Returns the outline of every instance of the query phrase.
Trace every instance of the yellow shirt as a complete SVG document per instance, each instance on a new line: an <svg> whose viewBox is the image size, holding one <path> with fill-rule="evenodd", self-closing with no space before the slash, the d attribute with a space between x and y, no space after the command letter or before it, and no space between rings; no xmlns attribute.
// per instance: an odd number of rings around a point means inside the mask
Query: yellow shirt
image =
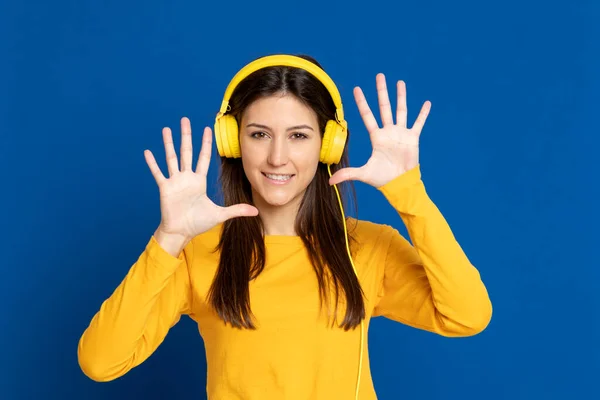
<svg viewBox="0 0 600 400"><path fill-rule="evenodd" d="M266 236L266 266L260 276L250 283L250 302L259 329L254 331L231 328L219 319L206 302L206 296L218 264L218 255L210 252L217 244L220 225L192 240L179 257L174 257L160 247L151 236L145 250L112 295L105 301L80 339L78 350L79 363L84 373L95 381L109 381L120 377L147 359L163 340L171 327L179 321L181 315L187 315L196 321L206 348L208 400L310 400L354 399L360 352L360 326L350 332L330 325L326 315L319 313L318 283L300 238L293 236ZM413 245L391 226L358 220L355 234L361 244L353 261L366 297L365 335L368 333L369 318L383 316L407 325L446 336L469 336L481 332L491 320L492 306L478 270L469 262L444 218L426 193L418 166L380 188L381 192L397 211L405 224ZM368 336L365 336L359 399L365 400L377 399L369 367Z"/></svg>

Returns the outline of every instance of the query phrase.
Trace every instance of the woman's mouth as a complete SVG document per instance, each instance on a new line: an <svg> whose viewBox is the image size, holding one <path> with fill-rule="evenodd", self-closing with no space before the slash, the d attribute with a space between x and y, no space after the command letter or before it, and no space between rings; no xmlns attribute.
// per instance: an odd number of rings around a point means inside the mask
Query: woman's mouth
<svg viewBox="0 0 600 400"><path fill-rule="evenodd" d="M286 184L291 181L295 174L274 174L266 173L262 172L262 175L266 178L267 182L278 185L282 185Z"/></svg>

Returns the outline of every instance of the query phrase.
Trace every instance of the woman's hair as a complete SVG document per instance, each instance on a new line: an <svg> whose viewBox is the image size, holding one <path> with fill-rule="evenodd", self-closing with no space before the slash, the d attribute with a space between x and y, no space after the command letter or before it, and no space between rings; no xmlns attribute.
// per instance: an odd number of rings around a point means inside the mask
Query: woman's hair
<svg viewBox="0 0 600 400"><path fill-rule="evenodd" d="M306 248L318 281L321 306L328 300L331 292L335 292L334 322L338 313L338 303L345 304L346 312L341 326L346 330L356 327L365 316L363 293L347 252L342 216L337 195L334 188L330 186L327 165L319 162L315 177L308 186L301 202L295 222L295 228ZM221 319L237 328L256 329L252 319L249 291L249 283L261 273L265 265L265 254L264 230L260 216L229 219L223 223L219 242L214 251L220 250L220 262L208 294L208 300ZM275 95L293 95L317 114L321 136L324 131L327 120L335 119L335 106L330 94L321 82L305 70L286 66L271 66L256 71L240 82L230 98L230 113L236 118L239 127L245 109L255 100ZM240 158L222 158L220 177L224 206L242 203L253 204L251 186L245 174ZM345 211L347 204L345 193L350 188L356 210L356 195L351 181L340 183L340 195ZM331 173L348 166L347 142L339 164L331 164ZM349 243L351 248L355 240L348 225ZM311 56L299 56L321 67Z"/></svg>

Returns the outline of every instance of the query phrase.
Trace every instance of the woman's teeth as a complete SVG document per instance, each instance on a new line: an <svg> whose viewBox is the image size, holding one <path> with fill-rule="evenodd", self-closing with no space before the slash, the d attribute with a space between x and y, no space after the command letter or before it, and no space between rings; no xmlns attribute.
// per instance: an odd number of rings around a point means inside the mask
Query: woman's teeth
<svg viewBox="0 0 600 400"><path fill-rule="evenodd" d="M293 176L291 175L281 175L269 174L265 174L268 178L279 181L284 181L288 180Z"/></svg>

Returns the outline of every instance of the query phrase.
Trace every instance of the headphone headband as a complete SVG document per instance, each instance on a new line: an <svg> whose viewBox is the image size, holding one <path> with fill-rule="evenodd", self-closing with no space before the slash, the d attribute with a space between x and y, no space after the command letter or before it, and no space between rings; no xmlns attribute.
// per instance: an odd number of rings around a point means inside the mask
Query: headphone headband
<svg viewBox="0 0 600 400"><path fill-rule="evenodd" d="M273 55L263 57L251 62L242 68L232 79L226 89L220 109L215 119L215 136L219 153L222 157L235 158L241 157L241 151L239 137L239 128L235 117L226 113L231 110L229 100L238 84L255 71L272 66L287 66L301 69L309 73L323 84L333 101L336 109L334 118L328 120L324 128L319 158L324 164L335 164L340 162L345 147L347 136L347 123L344 119L344 115L340 93L333 81L324 70L312 62L297 56L287 55Z"/></svg>
<svg viewBox="0 0 600 400"><path fill-rule="evenodd" d="M263 68L273 66L287 66L299 68L305 70L319 80L326 87L332 98L336 108L336 119L340 124L344 119L344 115L341 97L336 85L326 72L313 63L300 57L290 55L280 54L262 57L248 64L239 71L230 82L225 92L223 100L220 108L219 115L222 115L229 110L229 100L235 89L241 81L254 72Z"/></svg>

